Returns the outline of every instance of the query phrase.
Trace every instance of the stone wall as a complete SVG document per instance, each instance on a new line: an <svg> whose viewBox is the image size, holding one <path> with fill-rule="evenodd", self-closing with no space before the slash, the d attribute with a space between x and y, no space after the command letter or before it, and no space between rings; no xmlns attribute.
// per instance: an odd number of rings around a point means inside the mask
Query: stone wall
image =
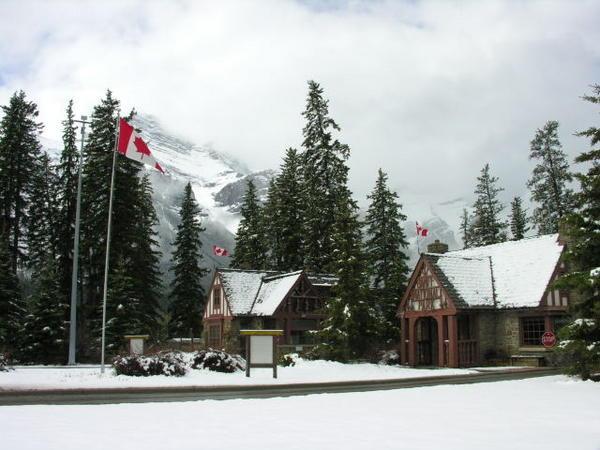
<svg viewBox="0 0 600 450"><path fill-rule="evenodd" d="M520 345L520 327L519 316L517 312L508 310L499 310L496 312L497 320L497 350L500 356L510 357L512 355L518 353Z"/></svg>
<svg viewBox="0 0 600 450"><path fill-rule="evenodd" d="M477 334L476 339L478 340L479 356L479 361L482 363L491 358L495 358L497 353L497 338L496 333L497 311L484 311L477 314Z"/></svg>

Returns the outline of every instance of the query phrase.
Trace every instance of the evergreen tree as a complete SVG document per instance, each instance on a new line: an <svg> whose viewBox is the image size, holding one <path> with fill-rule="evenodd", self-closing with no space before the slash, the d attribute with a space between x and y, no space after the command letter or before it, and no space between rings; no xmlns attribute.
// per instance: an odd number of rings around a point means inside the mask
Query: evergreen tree
<svg viewBox="0 0 600 450"><path fill-rule="evenodd" d="M405 287L409 271L407 263L408 257L405 253L408 246L401 224L407 217L401 213L401 206L397 201L398 195L394 192L390 191L387 185L387 176L380 168L375 187L371 194L366 197L371 200L366 217L365 222L367 229L366 254L368 272L373 290L372 295L376 300L378 309L381 316L378 333L383 342L391 342L397 337L398 331L396 312L399 301Z"/></svg>
<svg viewBox="0 0 600 450"><path fill-rule="evenodd" d="M141 330L143 334L149 334L154 338L158 332L160 316L162 312L160 307L161 273L159 269L160 255L158 245L156 228L158 224L158 218L152 202L152 188L147 173L141 177L139 182L137 202L133 211L136 216L136 231L133 237L133 245L130 254L131 265L127 268L135 284L136 297L140 299L140 314Z"/></svg>
<svg viewBox="0 0 600 450"><path fill-rule="evenodd" d="M489 164L486 164L482 170L481 175L477 178L478 182L475 191L477 197L473 207L474 211L474 215L469 233L472 246L478 246L494 244L505 241L507 238L505 229L509 225L499 217L504 207L497 198L499 192L504 190L496 186L498 178L490 175Z"/></svg>
<svg viewBox="0 0 600 450"><path fill-rule="evenodd" d="M566 156L559 141L557 132L559 124L555 121L548 121L542 129L538 129L534 138L531 142L530 159L538 160L527 186L531 189L531 199L538 205L533 212L533 221L540 234L558 233L560 219L571 211L573 202L573 191L566 186L572 179Z"/></svg>
<svg viewBox="0 0 600 450"><path fill-rule="evenodd" d="M287 271L294 271L303 268L303 208L302 160L296 149L288 148L281 166L281 172L274 181L274 185L269 190L269 197L266 204L264 213L269 245L272 249L271 254L271 266L274 270Z"/></svg>
<svg viewBox="0 0 600 450"><path fill-rule="evenodd" d="M143 328L140 311L140 301L135 289L135 281L128 273L128 267L131 263L123 259L119 259L116 263L109 280L109 286L107 298L107 316L105 337L106 347L106 353L115 355L125 348L125 341L124 336L128 334L138 334L142 333ZM96 333L97 339L100 340L101 336L101 327ZM99 314L101 314L102 305L100 305Z"/></svg>
<svg viewBox="0 0 600 450"><path fill-rule="evenodd" d="M56 175L46 152L42 152L39 159L40 163L39 171L33 175L30 197L31 206L29 211L27 236L28 258L28 265L36 272L40 272L49 255L53 258L56 252L56 229L57 212L55 191L57 186Z"/></svg>
<svg viewBox="0 0 600 450"><path fill-rule="evenodd" d="M109 267L109 280L113 279L115 264L119 262L123 272L132 282L128 296L142 306L123 304L122 310L136 310L135 323L132 315L131 321L125 328L151 334L158 319L154 313L158 305L159 278L155 234L156 215L151 202L151 190L148 182L140 179L141 164L127 158L117 157L113 203L112 230ZM83 333L94 334L82 340L89 342L99 342L99 326L103 289L108 211L113 155L119 103L108 90L106 96L94 109L91 122L91 129L85 148L84 177L82 203L83 214L81 227L82 239L82 275L84 283L83 296L84 305L83 311L85 319L81 325L91 324ZM124 294L119 301L126 301ZM107 314L108 321L114 319ZM87 348L87 352L98 350ZM120 308L114 311L119 314Z"/></svg>
<svg viewBox="0 0 600 450"><path fill-rule="evenodd" d="M8 240L0 232L0 352L16 346L17 338L20 334L25 313L24 306L21 296L18 279L13 270L9 253L9 247Z"/></svg>
<svg viewBox="0 0 600 450"><path fill-rule="evenodd" d="M249 178L247 189L241 209L241 214L242 218L237 231L235 242L235 251L231 261L231 267L241 269L255 269L257 270L266 268L267 262L267 254L266 241L262 217L262 208L259 204L254 183Z"/></svg>
<svg viewBox="0 0 600 450"><path fill-rule="evenodd" d="M334 254L333 230L335 225L336 209L346 193L347 187L348 168L346 164L350 151L349 147L333 138L332 132L341 130L339 126L328 114L328 101L323 98L323 90L317 82L308 81L309 91L305 110L303 114L307 122L303 130L304 140L302 144L305 150L303 154L304 197L305 249L305 266L310 270L316 272L326 272L334 269Z"/></svg>
<svg viewBox="0 0 600 450"><path fill-rule="evenodd" d="M86 211L81 218L81 262L82 280L84 284L82 312L84 319L81 323L82 332L95 330L97 332L101 327L98 323L92 324L92 322L99 322L103 292L103 281L106 245L107 224L113 153L115 144L116 122L118 115L119 103L108 90L106 96L94 109L91 119L90 130L84 152L82 199L82 211ZM115 226L113 230L110 264L112 268L122 250L114 243L118 233ZM113 208L113 217L119 217L119 221L125 219L116 202ZM93 342L98 341L98 336L89 337L81 341ZM92 330L84 330L87 324L92 326ZM121 173L120 169L117 173L117 181ZM129 210L123 214L129 217ZM119 197L115 191L115 200ZM117 222L113 220L113 226Z"/></svg>
<svg viewBox="0 0 600 450"><path fill-rule="evenodd" d="M522 205L522 201L520 197L516 196L511 203L511 209L510 224L511 232L513 240L519 240L524 238L529 228L527 225L527 221L526 212Z"/></svg>
<svg viewBox="0 0 600 450"><path fill-rule="evenodd" d="M200 211L193 194L191 185L189 182L185 187L179 215L180 220L174 245L173 259L173 266L174 278L171 284L172 289L170 297L171 301L169 311L171 315L169 334L176 337L187 336L191 328L194 336L200 335L202 327L202 316L204 308L205 293L201 281L209 271L202 266L202 243L200 239L201 233L206 230L200 224Z"/></svg>
<svg viewBox="0 0 600 450"><path fill-rule="evenodd" d="M262 213L263 228L265 235L265 241L268 242L267 258L265 267L271 270L278 270L283 264L282 259L283 255L282 246L283 234L282 236L281 197L276 181L273 177L269 182L267 197Z"/></svg>
<svg viewBox="0 0 600 450"><path fill-rule="evenodd" d="M72 271L77 192L79 155L76 143L76 132L73 109L73 101L70 99L66 111L66 119L62 122L63 128L63 148L57 168L58 179L56 193L57 214L56 225L56 243L57 271L62 293L66 296L70 296Z"/></svg>
<svg viewBox="0 0 600 450"><path fill-rule="evenodd" d="M573 293L570 309L575 318L574 322L564 328L560 334L562 351L566 358L568 373L579 375L584 379L593 379L600 382L600 169L600 127L591 127L577 135L589 138L592 148L578 156L575 161L586 165L587 171L575 175L582 189L575 196L576 206L575 211L567 218L567 233L570 239L566 258L571 272L561 280L561 287L572 289ZM593 95L584 96L585 100L595 104L600 104L600 85L593 85Z"/></svg>
<svg viewBox="0 0 600 450"><path fill-rule="evenodd" d="M321 358L341 361L364 356L374 343L377 311L369 305L367 300L368 280L365 265L365 259L362 247L362 234L357 212L358 208L348 192L344 199L337 205L333 238L336 251L334 255L338 282L333 288L332 297L327 303L325 308L326 318L321 329L316 334L320 343L314 348L314 354Z"/></svg>
<svg viewBox="0 0 600 450"><path fill-rule="evenodd" d="M461 217L460 228L461 237L463 244L464 249L470 248L472 245L470 233L471 229L471 223L472 219L468 212L466 208L463 208L463 212Z"/></svg>
<svg viewBox="0 0 600 450"><path fill-rule="evenodd" d="M65 296L61 292L55 264L53 259L48 253L42 265L36 275L35 291L29 303L31 312L26 317L21 345L21 355L24 361L36 363L51 364L65 364L67 354L67 323L65 318L68 307Z"/></svg>
<svg viewBox="0 0 600 450"><path fill-rule="evenodd" d="M9 256L13 273L16 273L17 267L26 255L24 253L30 197L34 181L40 170L40 163L39 159L41 148L38 137L43 125L37 122L38 112L37 105L33 102L27 101L24 91L14 92L7 106L2 106L4 115L0 122L0 232L5 235L9 243Z"/></svg>

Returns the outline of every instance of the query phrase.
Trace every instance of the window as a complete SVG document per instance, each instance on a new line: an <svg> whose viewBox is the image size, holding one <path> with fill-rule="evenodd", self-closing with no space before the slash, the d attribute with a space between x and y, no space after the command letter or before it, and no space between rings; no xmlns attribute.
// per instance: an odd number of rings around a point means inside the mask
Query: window
<svg viewBox="0 0 600 450"><path fill-rule="evenodd" d="M541 338L545 331L545 319L542 317L530 317L526 318L522 318L522 342L521 340L522 345L531 345L538 346L542 345Z"/></svg>
<svg viewBox="0 0 600 450"><path fill-rule="evenodd" d="M215 286L215 287L213 291L213 309L218 310L220 309L221 299L221 290L220 286Z"/></svg>

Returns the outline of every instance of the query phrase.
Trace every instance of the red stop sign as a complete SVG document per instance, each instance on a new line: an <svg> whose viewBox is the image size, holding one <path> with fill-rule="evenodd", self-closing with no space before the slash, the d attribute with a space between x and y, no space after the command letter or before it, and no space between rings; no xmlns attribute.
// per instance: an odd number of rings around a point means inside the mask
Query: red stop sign
<svg viewBox="0 0 600 450"><path fill-rule="evenodd" d="M554 333L552 332L545 332L542 336L541 340L544 347L549 348L555 346L556 342L556 337Z"/></svg>

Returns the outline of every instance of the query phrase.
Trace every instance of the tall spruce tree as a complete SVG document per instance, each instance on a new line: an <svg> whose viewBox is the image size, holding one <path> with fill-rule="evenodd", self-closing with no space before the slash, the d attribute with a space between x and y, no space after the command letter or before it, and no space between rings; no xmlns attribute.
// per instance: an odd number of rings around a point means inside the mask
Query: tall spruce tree
<svg viewBox="0 0 600 450"><path fill-rule="evenodd" d="M271 267L276 270L285 271L292 271L302 269L304 260L303 247L303 211L304 207L303 196L302 159L295 148L287 148L280 173L275 179L273 188L269 188L269 197L265 206L265 215L269 246L271 247Z"/></svg>
<svg viewBox="0 0 600 450"><path fill-rule="evenodd" d="M62 123L63 127L63 147L57 169L57 175L58 179L56 193L57 214L56 225L56 245L57 271L59 279L61 292L66 296L70 295L73 258L74 236L78 175L79 153L76 142L76 132L73 109L73 103L71 99L67 106L65 119Z"/></svg>
<svg viewBox="0 0 600 450"><path fill-rule="evenodd" d="M26 317L23 334L20 344L20 354L22 359L27 362L50 364L65 364L67 354L67 323L65 319L68 307L65 296L61 292L54 259L48 251L43 265L36 274L36 282L34 286L34 293L29 302L30 313Z"/></svg>
<svg viewBox="0 0 600 450"><path fill-rule="evenodd" d="M241 209L241 220L237 232L235 242L235 250L231 262L232 268L245 269L265 269L267 265L267 249L264 226L262 218L262 209L258 200L255 186L252 180L248 180L247 189Z"/></svg>
<svg viewBox="0 0 600 450"><path fill-rule="evenodd" d="M55 258L57 241L56 231L57 214L56 195L57 181L55 171L46 152L42 152L39 159L39 170L33 176L30 197L30 208L28 216L27 242L28 254L28 265L35 272L41 272L42 267L46 264L48 258Z"/></svg>
<svg viewBox="0 0 600 450"><path fill-rule="evenodd" d="M472 219L467 209L463 207L463 211L460 220L460 231L461 237L463 244L464 249L470 248L472 245L470 233L471 231L471 223Z"/></svg>
<svg viewBox="0 0 600 450"><path fill-rule="evenodd" d="M279 175L276 181L280 199L280 223L280 256L281 264L278 270L289 271L294 271L302 268L304 259L303 234L303 218L302 214L303 208L303 197L302 159L296 149L288 148Z"/></svg>
<svg viewBox="0 0 600 450"><path fill-rule="evenodd" d="M511 203L510 227L513 240L519 240L524 238L529 228L527 225L527 221L526 212L522 205L522 201L520 197L516 196Z"/></svg>
<svg viewBox="0 0 600 450"><path fill-rule="evenodd" d="M378 327L378 334L383 342L392 342L397 336L396 310L405 287L409 271L407 263L408 257L405 253L408 245L401 223L406 220L406 216L401 213L401 206L397 200L398 196L387 187L387 175L379 168L376 184L371 194L366 197L371 200L365 220L366 230L366 250L367 270L373 290L371 294L376 301L376 306L381 317Z"/></svg>
<svg viewBox="0 0 600 450"><path fill-rule="evenodd" d="M478 246L494 244L505 241L507 238L506 233L507 223L501 219L500 214L504 208L498 198L498 193L504 190L496 185L498 178L491 175L489 165L487 163L481 171L481 175L477 179L478 182L475 191L477 197L473 207L474 212L470 230L470 238L472 246Z"/></svg>
<svg viewBox="0 0 600 450"><path fill-rule="evenodd" d="M135 280L129 274L129 268L130 264L125 258L121 258L116 263L110 275L107 303L107 316L105 341L107 354L115 355L125 348L125 340L124 336L128 334L140 334L144 332L142 318L140 313L141 309L140 303L141 303L135 288ZM100 339L101 329L98 329L96 333L96 339ZM101 314L101 305L98 313Z"/></svg>
<svg viewBox="0 0 600 450"><path fill-rule="evenodd" d="M571 211L573 203L573 192L567 185L572 179L566 155L558 138L558 121L548 121L543 128L537 130L531 145L529 158L539 161L533 170L532 176L527 184L531 192L531 200L537 204L533 212L533 221L540 234L558 233L560 220Z"/></svg>
<svg viewBox="0 0 600 450"><path fill-rule="evenodd" d="M347 192L335 209L336 213L333 237L335 248L334 255L338 280L332 291L332 298L328 300L325 310L326 316L323 326L316 334L320 343L314 349L314 354L321 358L343 361L364 356L374 343L377 335L377 311L369 303L367 298L368 280L363 249L361 227L358 217L358 207Z"/></svg>
<svg viewBox="0 0 600 450"><path fill-rule="evenodd" d="M129 330L138 329L142 332L152 334L158 317L151 317L157 305L158 291L158 257L156 251L155 232L152 227L156 222L156 216L150 199L151 193L148 182L140 179L141 164L127 158L117 157L113 203L112 229L109 268L109 283L118 261L124 274L132 281L131 292L126 295L112 295L122 301L131 298L132 305L122 305L122 309L115 309L113 305L106 308L116 314L122 310L137 310L136 315L124 316L124 320L131 316L131 322L125 327ZM82 217L82 272L84 283L83 295L85 320L80 325L90 325L83 332L88 334L84 341L90 343L98 342L100 314L103 294L103 279L105 264L106 239L111 176L119 103L108 90L106 97L95 107L92 116L90 133L85 148L84 176L82 206L85 213ZM98 348L87 348L88 355ZM138 308L135 303L142 304Z"/></svg>
<svg viewBox="0 0 600 450"><path fill-rule="evenodd" d="M17 265L22 262L25 254L28 214L30 205L30 198L33 185L40 171L40 158L41 146L38 138L43 126L37 120L39 112L35 103L27 100L24 91L18 91L13 94L7 106L2 106L3 116L0 122L0 232L5 235L9 243L9 256L13 272L16 273Z"/></svg>
<svg viewBox="0 0 600 450"><path fill-rule="evenodd" d="M585 379L600 381L600 173L600 127L591 127L577 134L590 139L591 149L580 154L575 161L586 165L586 171L575 175L582 189L575 195L576 209L567 218L567 234L569 238L566 259L570 266L570 274L563 278L561 282L562 286L574 291L570 308L575 320L560 332L562 352L566 357L567 373L578 375ZM600 105L600 85L593 85L593 94L584 96L584 100Z"/></svg>
<svg viewBox="0 0 600 450"><path fill-rule="evenodd" d="M0 352L14 350L17 343L17 337L21 334L25 314L24 303L22 300L21 293L17 276L13 271L10 255L8 241L4 235L0 233Z"/></svg>
<svg viewBox="0 0 600 450"><path fill-rule="evenodd" d="M281 202L281 197L278 185L273 177L269 182L269 186L266 201L264 205L262 214L263 228L265 236L265 241L269 243L267 253L266 268L273 270L278 270L283 265L282 258L283 257L282 242L283 238L281 220L282 221L281 211L282 207Z"/></svg>
<svg viewBox="0 0 600 450"><path fill-rule="evenodd" d="M346 163L350 153L350 148L333 137L332 133L341 129L329 115L328 102L323 96L323 90L317 82L308 81L309 91L307 98L306 108L303 114L306 124L303 130L303 155L304 197L305 205L304 212L305 266L310 270L316 272L325 272L333 270L335 265L333 231L335 225L336 209L341 203L340 199L346 195L348 171Z"/></svg>
<svg viewBox="0 0 600 450"><path fill-rule="evenodd" d="M136 297L140 299L140 319L142 332L154 338L158 332L160 318L162 313L160 305L160 292L162 287L161 274L159 269L160 257L156 229L158 225L158 218L152 202L152 187L148 175L144 174L139 181L138 196L134 209L136 220L136 231L133 237L133 244L130 252L131 258L127 260L130 264L127 269L135 284Z"/></svg>
<svg viewBox="0 0 600 450"><path fill-rule="evenodd" d="M200 335L202 328L202 316L204 308L205 293L202 284L202 280L209 271L202 264L202 243L200 239L201 233L205 230L200 223L200 210L194 197L191 185L189 182L185 187L179 215L180 219L174 244L172 269L174 273L174 278L171 284L172 290L170 296L171 303L169 309L171 317L169 325L169 332L170 336L180 337L185 336L192 330L194 336Z"/></svg>

